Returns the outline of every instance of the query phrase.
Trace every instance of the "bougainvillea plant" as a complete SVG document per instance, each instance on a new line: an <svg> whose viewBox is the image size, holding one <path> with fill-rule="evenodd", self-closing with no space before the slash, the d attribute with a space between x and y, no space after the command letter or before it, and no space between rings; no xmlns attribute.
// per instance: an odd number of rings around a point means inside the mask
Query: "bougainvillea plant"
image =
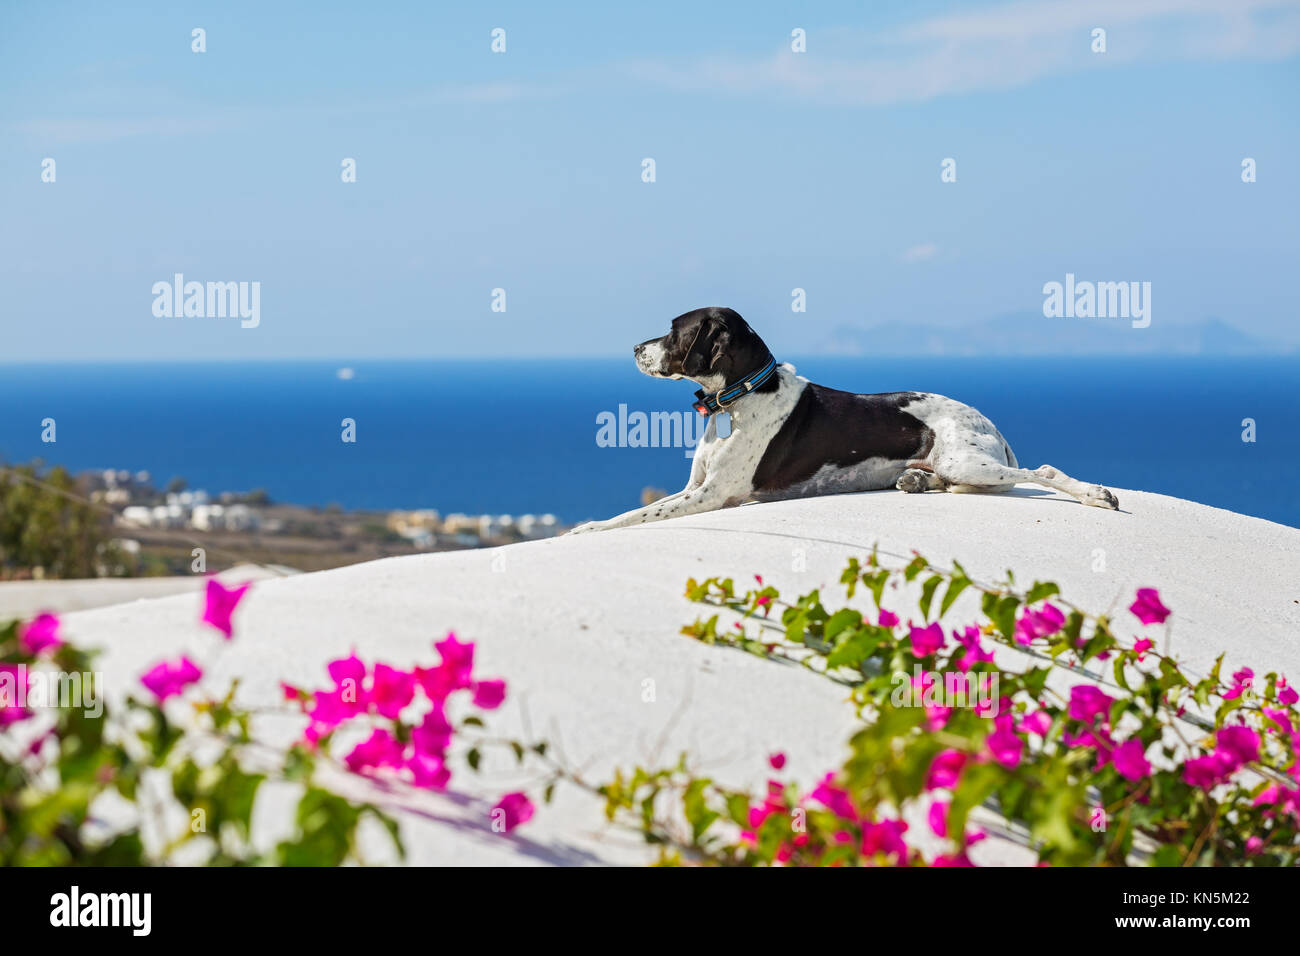
<svg viewBox="0 0 1300 956"><path fill-rule="evenodd" d="M462 730L484 725L475 711L495 710L506 697L505 681L473 676L474 645L450 635L436 644L439 662L406 670L380 662L368 666L354 655L329 663L330 689L310 692L284 685L285 713L305 716L303 736L287 748L273 748L255 739L249 727L266 709L250 710L235 703L237 684L217 694L204 684L204 666L187 655L157 662L140 677L141 690L109 705L95 686L94 655L65 641L57 616L46 614L0 628L0 865L136 865L161 863L327 865L365 861L357 828L369 817L388 830L398 856L403 853L397 819L376 803L346 799L321 783L322 771L353 772L422 790L444 790L450 781L453 741ZM253 846L252 819L258 795L270 779L300 788L293 834L269 847ZM232 616L249 586L230 589L209 578L201 620L228 641L234 636ZM484 826L503 833L529 820L535 809L526 794L509 792L485 815ZM349 735L362 738L336 757L336 742ZM463 758L476 769L480 752L473 746ZM60 688L61 698L37 692L44 687Z"/></svg>
<svg viewBox="0 0 1300 956"><path fill-rule="evenodd" d="M621 772L603 788L608 818L634 825L661 848L661 862L733 865L972 865L971 849L988 835L971 821L972 811L986 806L1026 837L1028 861L1046 865L1296 865L1300 860L1300 768L1297 763L1297 691L1280 675L1241 668L1224 680L1221 656L1208 674L1195 678L1154 646L1170 613L1154 589L1139 589L1129 609L1137 623L1124 638L1108 616L1087 613L1063 601L1055 584L1038 582L1022 592L1011 577L997 586L978 585L959 565L941 570L918 555L903 568L884 568L874 553L864 562L851 559L841 578L851 604L865 589L871 604L829 610L816 590L789 602L761 579L741 593L730 578L687 582L687 597L720 610L682 629L692 638L798 664L849 686L863 726L849 739L845 761L805 790L773 773L761 795L729 789L692 773L685 757L672 767ZM976 621L947 621L952 605L966 591L979 594L981 614ZM920 589L916 614L884 606L905 581ZM781 771L785 755L771 757L771 770ZM720 623L724 611L737 618L730 628Z"/></svg>
<svg viewBox="0 0 1300 956"><path fill-rule="evenodd" d="M93 656L65 641L59 618L48 614L0 629L0 863L121 865L163 863L334 865L365 860L357 829L367 819L379 821L401 854L399 815L380 799L393 788L433 792L450 787L455 762L477 770L485 747L501 746L544 767L544 798L563 780L604 797L607 817L660 846L660 862L733 865L972 865L972 849L988 836L972 817L1010 824L1025 842L1028 861L1048 865L1296 865L1300 851L1296 690L1281 676L1240 668L1224 679L1220 659L1207 675L1192 676L1167 653L1169 610L1154 589L1140 589L1128 609L1137 623L1120 636L1109 616L1090 614L1063 600L1054 584L978 584L960 567L938 569L919 556L902 568L884 568L875 554L849 563L842 578L850 605L829 610L816 590L789 602L761 579L742 593L731 579L690 580L686 596L716 610L683 629L691 638L801 665L846 687L861 721L842 762L805 788L782 777L787 756L771 754L767 785L760 794L725 787L692 772L686 756L669 768L633 769L600 786L587 783L539 744L488 737L481 714L499 707L507 695L504 680L474 674L474 646L450 634L435 644L438 661L408 669L351 655L328 663L329 686L315 691L284 684L281 706L253 711L236 704L236 684L217 694L205 684L202 654L158 661L140 677L140 690L109 706L33 705L33 685L93 675ZM269 847L254 848L252 810L266 781L285 781L301 788L293 834ZM202 621L230 642L234 614L246 590L208 580ZM529 821L536 809L527 794L512 791L497 801L484 825L503 833ZM249 728L267 712L294 715L302 734L286 748L267 747ZM340 796L322 776L360 774L381 784L367 803ZM962 593L978 595L980 612L973 621L949 619ZM899 605L908 586L919 593L914 613Z"/></svg>

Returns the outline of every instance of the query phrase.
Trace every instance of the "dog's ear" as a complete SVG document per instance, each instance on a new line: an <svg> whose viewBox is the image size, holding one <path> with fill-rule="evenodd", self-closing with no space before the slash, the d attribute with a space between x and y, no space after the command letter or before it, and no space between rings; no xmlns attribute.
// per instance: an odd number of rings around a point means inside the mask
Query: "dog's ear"
<svg viewBox="0 0 1300 956"><path fill-rule="evenodd" d="M690 346L689 350L683 358L681 364L683 374L691 376L703 374L708 371L705 355L707 346L698 341Z"/></svg>
<svg viewBox="0 0 1300 956"><path fill-rule="evenodd" d="M724 323L718 322L713 336L710 357L709 370L717 369L731 344L731 333Z"/></svg>

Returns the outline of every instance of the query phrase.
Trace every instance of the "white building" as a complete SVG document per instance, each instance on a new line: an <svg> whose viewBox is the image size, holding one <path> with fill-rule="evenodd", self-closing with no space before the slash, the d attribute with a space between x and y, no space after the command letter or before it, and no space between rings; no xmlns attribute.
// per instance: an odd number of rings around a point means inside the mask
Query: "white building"
<svg viewBox="0 0 1300 956"><path fill-rule="evenodd" d="M136 505L124 508L121 515L124 520L134 526L145 527L151 527L153 524L153 518L152 509L146 506Z"/></svg>
<svg viewBox="0 0 1300 956"><path fill-rule="evenodd" d="M224 516L224 526L227 531L244 531L256 528L258 524L258 517L251 507L243 504L234 504L225 507Z"/></svg>
<svg viewBox="0 0 1300 956"><path fill-rule="evenodd" d="M224 507L219 504L200 504L192 509L190 521L192 528L203 531L212 531L224 526Z"/></svg>

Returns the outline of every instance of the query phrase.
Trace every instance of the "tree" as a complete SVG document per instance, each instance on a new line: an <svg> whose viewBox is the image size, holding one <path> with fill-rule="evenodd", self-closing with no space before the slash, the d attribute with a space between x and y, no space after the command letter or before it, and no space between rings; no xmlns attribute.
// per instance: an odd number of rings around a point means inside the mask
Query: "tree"
<svg viewBox="0 0 1300 956"><path fill-rule="evenodd" d="M45 576L60 578L95 577L108 555L110 520L88 502L77 499L80 493L75 479L62 467L52 467L42 474L39 463L17 466L0 466L0 577L10 577L39 568Z"/></svg>

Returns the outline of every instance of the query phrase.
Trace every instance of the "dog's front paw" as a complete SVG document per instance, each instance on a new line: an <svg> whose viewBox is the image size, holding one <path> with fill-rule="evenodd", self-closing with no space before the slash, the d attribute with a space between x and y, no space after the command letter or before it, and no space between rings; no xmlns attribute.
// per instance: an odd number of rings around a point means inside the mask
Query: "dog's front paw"
<svg viewBox="0 0 1300 956"><path fill-rule="evenodd" d="M1098 485L1090 488L1087 494L1080 499L1083 504L1091 506L1105 508L1111 510L1118 510L1118 501L1115 495L1107 489Z"/></svg>
<svg viewBox="0 0 1300 956"><path fill-rule="evenodd" d="M566 533L566 536L585 533L589 533L595 531L600 530L600 522L592 521L575 526Z"/></svg>

